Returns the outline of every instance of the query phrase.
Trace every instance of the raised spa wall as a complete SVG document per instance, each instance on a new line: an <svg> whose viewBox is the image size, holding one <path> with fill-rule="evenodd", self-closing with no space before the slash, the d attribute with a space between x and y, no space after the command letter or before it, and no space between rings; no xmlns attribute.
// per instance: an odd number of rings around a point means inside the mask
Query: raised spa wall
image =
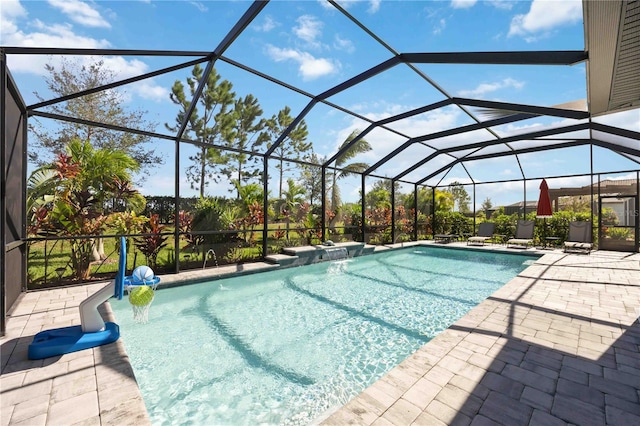
<svg viewBox="0 0 640 426"><path fill-rule="evenodd" d="M361 242L343 242L330 246L320 245L284 248L282 254L267 255L264 259L268 262L277 264L284 267L307 265L324 261L347 257L350 258L373 253L375 246L366 245Z"/></svg>

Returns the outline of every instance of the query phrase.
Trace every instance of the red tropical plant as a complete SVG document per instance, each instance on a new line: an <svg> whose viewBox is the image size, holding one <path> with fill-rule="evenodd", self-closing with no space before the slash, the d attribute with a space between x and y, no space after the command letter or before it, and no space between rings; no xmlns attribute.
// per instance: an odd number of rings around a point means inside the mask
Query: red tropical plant
<svg viewBox="0 0 640 426"><path fill-rule="evenodd" d="M278 228L275 232L274 230L274 237L278 240L280 240L285 237L285 231L280 228L282 227L278 226Z"/></svg>
<svg viewBox="0 0 640 426"><path fill-rule="evenodd" d="M147 265L153 269L155 269L157 265L157 257L162 248L166 246L166 241L168 237L162 234L166 226L159 223L159 214L153 214L148 221L143 227L143 236L136 237L135 242L136 247L144 254L147 262Z"/></svg>

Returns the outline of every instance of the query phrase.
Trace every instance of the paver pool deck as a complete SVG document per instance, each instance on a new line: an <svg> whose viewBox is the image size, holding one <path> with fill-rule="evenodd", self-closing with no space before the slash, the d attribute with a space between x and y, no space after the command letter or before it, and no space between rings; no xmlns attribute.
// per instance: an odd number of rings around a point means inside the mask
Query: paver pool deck
<svg viewBox="0 0 640 426"><path fill-rule="evenodd" d="M640 253L596 252L586 255L547 251L544 256L348 403L317 421L327 425L361 424L366 425L564 425L623 425L640 424ZM23 294L8 318L6 335L0 339L2 355L0 383L0 425L144 425L150 422L122 341L57 357L34 361L27 360L27 348L34 335L41 330L79 324L78 304L101 287L104 283ZM163 283L188 278L187 274L163 277ZM109 305L102 306L105 319L113 320Z"/></svg>

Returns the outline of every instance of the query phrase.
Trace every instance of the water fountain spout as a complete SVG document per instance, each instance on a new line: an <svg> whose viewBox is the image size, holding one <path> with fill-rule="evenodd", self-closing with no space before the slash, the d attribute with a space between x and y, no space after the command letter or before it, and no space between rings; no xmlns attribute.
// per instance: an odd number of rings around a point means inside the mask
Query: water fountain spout
<svg viewBox="0 0 640 426"><path fill-rule="evenodd" d="M397 235L396 235L394 239L393 244L396 244L398 239L403 236L408 237L409 235L405 233L401 233ZM401 247L404 247L404 241L401 241Z"/></svg>
<svg viewBox="0 0 640 426"><path fill-rule="evenodd" d="M213 249L209 249L206 253L204 257L203 264L203 269L205 269L207 260L213 257L215 264L216 268L220 267L219 266L217 260L216 254L214 250Z"/></svg>
<svg viewBox="0 0 640 426"><path fill-rule="evenodd" d="M324 250L329 260L333 260L346 259L348 258L348 250L344 247L324 247Z"/></svg>

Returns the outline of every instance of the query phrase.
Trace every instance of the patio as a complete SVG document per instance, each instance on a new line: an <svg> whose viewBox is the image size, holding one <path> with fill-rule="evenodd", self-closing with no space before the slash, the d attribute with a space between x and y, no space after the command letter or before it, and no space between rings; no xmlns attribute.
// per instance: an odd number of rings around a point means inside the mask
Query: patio
<svg viewBox="0 0 640 426"><path fill-rule="evenodd" d="M358 396L323 420L323 424L546 424L640 424L640 350L640 333L636 321L640 304L640 254L595 251L590 255L578 255L546 250L544 256ZM96 348L38 361L27 361L27 347L35 333L45 329L79 323L77 304L102 285L85 286L24 293L7 320L7 334L2 338L1 425L104 424L149 424L149 419L122 341ZM162 282L169 285L178 277L166 276ZM497 246L485 246L484 249L515 251ZM218 273L238 273L233 266ZM256 270L273 265L253 264ZM465 242L448 245L463 247ZM108 307L102 313L110 316Z"/></svg>

